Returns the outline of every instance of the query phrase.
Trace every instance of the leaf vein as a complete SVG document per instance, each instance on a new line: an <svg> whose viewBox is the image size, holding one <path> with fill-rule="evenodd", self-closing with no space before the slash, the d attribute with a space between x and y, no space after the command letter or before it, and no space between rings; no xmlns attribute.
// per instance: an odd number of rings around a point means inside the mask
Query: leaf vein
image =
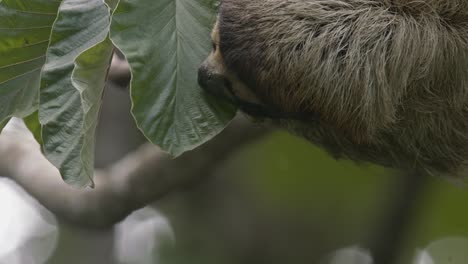
<svg viewBox="0 0 468 264"><path fill-rule="evenodd" d="M29 71L13 77L13 78L8 79L2 82L0 82L0 85L2 85L8 82L16 79L26 75L42 69L42 65L41 67L34 68L34 69Z"/></svg>
<svg viewBox="0 0 468 264"><path fill-rule="evenodd" d="M37 60L45 57L47 55L43 55L41 56L27 60L22 61L2 66L0 66L0 69L5 69L10 67L19 65L20 64L29 62Z"/></svg>
<svg viewBox="0 0 468 264"><path fill-rule="evenodd" d="M45 16L55 16L58 14L56 13L39 12L23 10L11 8L12 7L8 7L6 8L14 12L28 14L47 15Z"/></svg>
<svg viewBox="0 0 468 264"><path fill-rule="evenodd" d="M52 26L35 26L33 27L12 27L10 28L6 27L4 28L0 27L0 30L16 30L20 31L22 30L39 29L52 28Z"/></svg>

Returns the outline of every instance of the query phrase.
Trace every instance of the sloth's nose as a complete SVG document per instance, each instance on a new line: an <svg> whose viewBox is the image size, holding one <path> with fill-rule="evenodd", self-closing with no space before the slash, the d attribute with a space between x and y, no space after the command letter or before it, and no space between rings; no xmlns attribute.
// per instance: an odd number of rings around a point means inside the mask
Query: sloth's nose
<svg viewBox="0 0 468 264"><path fill-rule="evenodd" d="M208 72L207 68L205 64L203 64L199 67L198 72L198 83L200 86L201 87L206 90L207 86L208 83L211 78L211 77Z"/></svg>
<svg viewBox="0 0 468 264"><path fill-rule="evenodd" d="M230 99L230 95L228 90L226 86L226 80L224 76L220 74L213 73L208 66L204 63L198 68L198 83L202 89L213 95L222 99Z"/></svg>

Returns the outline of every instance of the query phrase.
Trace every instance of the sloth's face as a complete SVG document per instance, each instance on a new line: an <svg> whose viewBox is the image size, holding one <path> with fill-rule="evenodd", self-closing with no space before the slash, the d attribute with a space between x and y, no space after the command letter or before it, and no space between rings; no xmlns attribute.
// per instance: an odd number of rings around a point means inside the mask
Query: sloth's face
<svg viewBox="0 0 468 264"><path fill-rule="evenodd" d="M198 83L204 90L222 100L225 100L237 106L243 112L252 117L262 119L266 118L271 119L285 119L305 121L316 121L318 117L316 113L304 112L289 112L281 111L279 106L270 104L262 100L256 93L256 87L251 87L241 80L246 76L239 76L238 73L230 69L226 65L220 45L220 28L217 20L214 26L211 36L212 44L212 50L208 57L200 66L198 70ZM235 48L233 47L226 47L226 43L223 43L225 48ZM249 60L244 63L249 63Z"/></svg>
<svg viewBox="0 0 468 264"><path fill-rule="evenodd" d="M219 29L217 21L211 34L212 44L212 50L208 57L200 66L198 70L198 83L207 92L223 100L229 101L237 106L241 110L251 116L261 118L282 118L281 113L273 110L261 102L254 92L238 78L236 73L228 69L225 64L222 53L219 47L220 46Z"/></svg>

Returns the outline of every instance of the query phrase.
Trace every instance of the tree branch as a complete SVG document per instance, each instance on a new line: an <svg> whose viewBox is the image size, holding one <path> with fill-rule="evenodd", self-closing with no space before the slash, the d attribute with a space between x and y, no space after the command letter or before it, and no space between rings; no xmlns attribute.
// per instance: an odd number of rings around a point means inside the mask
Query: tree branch
<svg viewBox="0 0 468 264"><path fill-rule="evenodd" d="M407 233L411 223L418 212L420 201L426 190L429 182L426 174L417 171L409 172L400 172L399 175L396 175L394 185L390 186L389 200L387 205L383 207L384 209L381 216L377 221L378 225L376 230L372 233L374 236L370 241L369 247L374 257L375 263L384 264L394 264L398 259L401 250L401 246Z"/></svg>
<svg viewBox="0 0 468 264"><path fill-rule="evenodd" d="M130 67L128 63L120 52L117 50L117 54L114 54L108 74L108 80L113 82L119 86L120 87L127 88L131 78Z"/></svg>
<svg viewBox="0 0 468 264"><path fill-rule="evenodd" d="M40 151L39 146L31 136L13 131L5 130L0 136L0 175L8 176L20 185L47 208L67 221L90 227L105 227L117 222L125 217L134 210L142 207L165 195L172 190L202 177L210 174L215 167L242 146L264 135L268 130L259 127L255 127L243 118L236 118L224 132L206 144L175 159L172 158L155 146L146 144L108 168L95 173L95 189L76 189L63 182L57 169L47 161Z"/></svg>

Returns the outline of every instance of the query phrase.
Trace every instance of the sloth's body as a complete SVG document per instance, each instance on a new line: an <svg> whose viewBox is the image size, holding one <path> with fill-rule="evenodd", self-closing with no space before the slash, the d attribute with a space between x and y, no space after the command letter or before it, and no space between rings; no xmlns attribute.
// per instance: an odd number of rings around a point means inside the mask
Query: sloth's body
<svg viewBox="0 0 468 264"><path fill-rule="evenodd" d="M237 102L252 102L245 112L255 115L252 105L257 104L268 110L283 114L270 115L273 122L292 131L325 148L335 156L409 170L421 170L430 174L459 176L464 174L468 164L468 0L276 0L224 0L221 5L217 26L214 31L215 49L201 68L200 74L206 73L210 76L224 76L223 88L200 82L210 90L230 88L225 96L235 98Z"/></svg>

